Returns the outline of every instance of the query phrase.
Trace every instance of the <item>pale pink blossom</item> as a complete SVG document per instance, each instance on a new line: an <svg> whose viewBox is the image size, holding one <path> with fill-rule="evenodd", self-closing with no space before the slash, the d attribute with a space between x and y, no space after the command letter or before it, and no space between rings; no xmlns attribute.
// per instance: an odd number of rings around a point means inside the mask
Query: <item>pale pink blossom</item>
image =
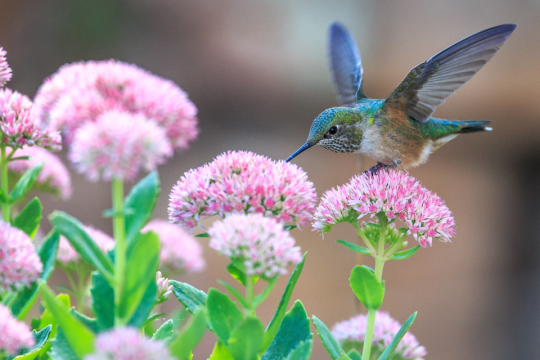
<svg viewBox="0 0 540 360"><path fill-rule="evenodd" d="M6 57L7 52L0 46L0 87L4 86L6 82L10 81L12 77L12 71L8 64Z"/></svg>
<svg viewBox="0 0 540 360"><path fill-rule="evenodd" d="M59 158L48 150L33 146L35 147L24 147L15 151L14 158L21 157L29 157L29 159L21 159L8 162L8 170L20 176L33 167L43 162L43 167L36 181L34 187L38 190L49 192L59 196L65 200L71 197L72 192L71 179L69 172L65 166ZM12 150L8 148L8 152Z"/></svg>
<svg viewBox="0 0 540 360"><path fill-rule="evenodd" d="M15 148L19 148L26 145L31 146L35 145L52 150L61 150L61 137L59 132L53 131L48 128L41 128L36 122L36 114L32 101L26 96L8 88L0 89L0 122L1 138L2 144Z"/></svg>
<svg viewBox="0 0 540 360"><path fill-rule="evenodd" d="M75 250L67 239L63 236L61 236L57 255L57 261L66 266L74 265L81 260L80 256ZM114 248L115 244L114 239L108 235L101 231L90 226L84 226L84 229L86 232L93 240L98 246L101 250L105 254L110 250Z"/></svg>
<svg viewBox="0 0 540 360"><path fill-rule="evenodd" d="M97 337L95 343L95 353L85 356L83 360L176 360L170 353L165 343L161 341L155 341L146 337L135 328L126 327L124 328L117 328L108 332L100 333Z"/></svg>
<svg viewBox="0 0 540 360"><path fill-rule="evenodd" d="M7 289L15 289L21 286L27 286L32 282L36 281L42 271L43 266L32 242L29 236L21 230L12 226L4 221L0 221L0 288Z"/></svg>
<svg viewBox="0 0 540 360"><path fill-rule="evenodd" d="M397 218L404 222L408 230L423 247L432 244L432 239L436 238L442 241L449 241L455 232L455 225L453 216L444 201L421 185L419 181L408 174L397 170L380 171L376 174L366 173L352 178L349 182L336 190L332 189L324 194L313 218L313 228L323 233L328 232L332 226L340 222L345 221L348 207L358 213L358 219L367 215L373 217L378 213L383 212L389 220Z"/></svg>
<svg viewBox="0 0 540 360"><path fill-rule="evenodd" d="M173 286L169 284L169 279L164 277L160 271L157 271L156 276L156 284L158 289L157 292L157 303L161 303L165 301L169 298L173 291Z"/></svg>
<svg viewBox="0 0 540 360"><path fill-rule="evenodd" d="M134 65L113 60L80 62L62 66L59 71L46 80L38 91L35 101L39 111L40 121L62 131L68 143L72 141L76 130L85 123L96 121L103 112L113 109L141 115L154 121L165 130L169 142L174 149L183 149L188 147L188 143L196 138L198 133L196 116L197 109L184 92L173 82L154 75Z"/></svg>
<svg viewBox="0 0 540 360"><path fill-rule="evenodd" d="M348 320L337 323L333 328L331 332L335 339L341 344L345 351L349 351L354 348L360 352L362 351L367 324L367 315L357 315ZM393 339L402 326L397 321L390 317L388 313L376 311L375 323L372 341L372 354L376 354L380 355L390 344ZM395 350L395 356L406 359L422 360L427 353L424 347L420 346L414 335L408 332L402 339Z"/></svg>
<svg viewBox="0 0 540 360"><path fill-rule="evenodd" d="M172 149L165 135L165 131L154 122L139 114L132 114L121 111L112 110L104 113L94 122L87 122L76 131L68 156L78 172L86 175L89 180L95 181L99 179L108 180L114 177L120 179L133 180L142 168L152 170L172 155Z"/></svg>
<svg viewBox="0 0 540 360"><path fill-rule="evenodd" d="M195 272L201 271L205 267L205 262L202 256L202 247L196 239L182 229L164 220L151 220L142 230L142 232L154 231L159 236L162 246L160 254L160 261L161 265L174 272L185 270Z"/></svg>
<svg viewBox="0 0 540 360"><path fill-rule="evenodd" d="M223 220L215 222L208 232L211 238L209 246L224 255L230 258L233 263L241 263L244 267L244 272L248 275L263 275L268 278L281 274L287 274L286 266L298 264L301 260L300 247L295 246L295 241L284 228L282 224L271 218L266 218L261 214L233 214L228 216Z"/></svg>
<svg viewBox="0 0 540 360"><path fill-rule="evenodd" d="M18 350L25 348L29 348L36 343L28 325L23 322L17 320L11 313L10 309L0 303L0 353L5 352L10 355L17 355Z"/></svg>
<svg viewBox="0 0 540 360"><path fill-rule="evenodd" d="M241 151L231 151L220 155L210 163L185 173L171 191L168 211L170 221L191 229L197 225L200 217L208 217L214 215L224 216L229 213L261 213L268 217L272 217L283 223L288 222L295 222L303 226L311 217L316 199L315 190L312 183L307 180L307 174L296 165L282 161L275 162L266 157L249 152Z"/></svg>

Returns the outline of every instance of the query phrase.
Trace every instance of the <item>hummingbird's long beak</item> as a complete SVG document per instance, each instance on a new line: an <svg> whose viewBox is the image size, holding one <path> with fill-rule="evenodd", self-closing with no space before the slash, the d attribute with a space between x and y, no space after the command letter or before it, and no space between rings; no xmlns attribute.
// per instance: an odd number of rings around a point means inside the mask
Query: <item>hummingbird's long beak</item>
<svg viewBox="0 0 540 360"><path fill-rule="evenodd" d="M287 158L286 162L288 162L301 153L309 148L313 146L306 142L304 145L303 145L295 152L288 158Z"/></svg>

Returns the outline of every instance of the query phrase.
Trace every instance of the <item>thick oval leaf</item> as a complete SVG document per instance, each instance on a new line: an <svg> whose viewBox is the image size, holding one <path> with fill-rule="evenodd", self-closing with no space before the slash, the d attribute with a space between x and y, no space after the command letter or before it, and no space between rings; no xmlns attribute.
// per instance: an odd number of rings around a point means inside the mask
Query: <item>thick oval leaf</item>
<svg viewBox="0 0 540 360"><path fill-rule="evenodd" d="M317 333L323 345L332 359L335 360L339 359L343 355L346 353L344 351L337 341L333 336L330 331L322 321L313 315L312 318L313 323L317 331Z"/></svg>
<svg viewBox="0 0 540 360"><path fill-rule="evenodd" d="M76 311L75 309L71 308L70 310L69 308L69 313L74 316L75 319L77 320L90 330L95 334L98 334L100 331L99 326L97 322L97 319L88 317L87 316Z"/></svg>
<svg viewBox="0 0 540 360"><path fill-rule="evenodd" d="M207 301L206 303L208 312L209 321L217 337L223 344L228 345L228 341L232 331L243 319L242 313L237 306L227 295L222 293L215 289L211 288L209 291Z"/></svg>
<svg viewBox="0 0 540 360"><path fill-rule="evenodd" d="M90 290L92 298L92 307L100 330L105 331L114 327L114 290L101 274L94 272L92 274L92 286Z"/></svg>
<svg viewBox="0 0 540 360"><path fill-rule="evenodd" d="M44 164L42 163L31 168L26 172L20 178L15 185L10 194L10 199L12 202L25 195L30 189L37 179L38 176L42 169Z"/></svg>
<svg viewBox="0 0 540 360"><path fill-rule="evenodd" d="M161 341L166 341L172 336L174 327L173 322L174 321L170 319L163 323L162 326L152 335L152 340Z"/></svg>
<svg viewBox="0 0 540 360"><path fill-rule="evenodd" d="M401 260L409 258L415 254L420 248L422 246L418 245L414 247L404 251L394 253L389 259L392 260Z"/></svg>
<svg viewBox="0 0 540 360"><path fill-rule="evenodd" d="M82 358L78 356L72 348L62 328L58 328L56 336L50 341L51 347L50 352L47 353L51 359L56 360L81 360Z"/></svg>
<svg viewBox="0 0 540 360"><path fill-rule="evenodd" d="M139 328L146 323L151 312L155 305L157 298L157 285L155 281L151 281L148 285L146 290L137 308L131 317L127 325L134 327Z"/></svg>
<svg viewBox="0 0 540 360"><path fill-rule="evenodd" d="M152 172L134 186L124 201L124 208L132 210L132 213L125 217L125 224L126 236L128 243L134 239L139 231L143 228L151 216L155 206L160 190L159 178L157 172Z"/></svg>
<svg viewBox="0 0 540 360"><path fill-rule="evenodd" d="M36 358L40 354L41 350L47 342L51 333L52 325L49 325L37 332L34 330L32 331L32 335L34 339L35 343L31 348L20 350L18 356L15 357L14 360L32 360Z"/></svg>
<svg viewBox="0 0 540 360"><path fill-rule="evenodd" d="M174 340L170 343L169 347L173 356L180 360L189 360L191 357L191 352L198 344L202 338L206 329L206 312L204 308L200 308L193 316L189 323L185 326Z"/></svg>
<svg viewBox="0 0 540 360"><path fill-rule="evenodd" d="M268 349L261 358L261 360L280 360L288 356L291 351L297 348L300 344L312 340L312 334L310 330L310 323L303 305L299 300L297 300L290 311L286 313L278 332Z"/></svg>
<svg viewBox="0 0 540 360"><path fill-rule="evenodd" d="M243 296L239 291L229 284L223 281L219 280L218 279L218 283L219 283L227 289L236 299L244 309L248 309L250 307L246 301Z"/></svg>
<svg viewBox="0 0 540 360"><path fill-rule="evenodd" d="M205 232L203 233L202 233L195 235L195 237L202 238L208 238L209 236L209 234Z"/></svg>
<svg viewBox="0 0 540 360"><path fill-rule="evenodd" d="M307 340L309 341L302 342L293 350L291 351L285 360L305 360L309 359L312 349L312 340Z"/></svg>
<svg viewBox="0 0 540 360"><path fill-rule="evenodd" d="M384 296L384 289L381 283L376 278L372 271L365 266L355 266L352 271L349 279L350 281L350 285L353 291L362 304L369 310L377 310L382 304Z"/></svg>
<svg viewBox="0 0 540 360"><path fill-rule="evenodd" d="M356 252L367 255L372 255L372 254L369 249L366 248L353 243L348 242L344 240L337 240L337 242Z"/></svg>
<svg viewBox="0 0 540 360"><path fill-rule="evenodd" d="M226 269L229 274L244 286L246 286L246 281L247 279L245 273L232 263L228 265ZM259 278L258 276L253 276L253 284L256 284Z"/></svg>
<svg viewBox="0 0 540 360"><path fill-rule="evenodd" d="M263 326L259 319L255 318L249 318L238 324L238 325L231 333L227 347L229 351L235 360L253 360L257 358L256 356L260 349L263 342L264 332Z"/></svg>
<svg viewBox="0 0 540 360"><path fill-rule="evenodd" d="M298 263L290 278L279 303L275 313L273 317L265 331L264 340L261 351L265 352L268 348L276 335L280 327L284 317L287 310L288 304L293 291L296 284L301 273L304 265L307 252L304 254L300 263Z"/></svg>
<svg viewBox="0 0 540 360"><path fill-rule="evenodd" d="M390 344L381 355L378 360L387 360L392 359L394 353L399 343L403 337L407 332L413 323L416 317L417 313L418 312L414 312L403 325L395 336Z"/></svg>
<svg viewBox="0 0 540 360"><path fill-rule="evenodd" d="M39 226L42 216L42 208L40 200L36 197L30 201L12 221L12 225L22 230L29 236L33 238Z"/></svg>
<svg viewBox="0 0 540 360"><path fill-rule="evenodd" d="M186 308L186 310L193 314L196 312L199 307L206 307L207 295L202 291L197 289L191 285L174 280L170 280L169 284L173 286L173 292L176 297Z"/></svg>
<svg viewBox="0 0 540 360"><path fill-rule="evenodd" d="M235 360L227 349L222 343L218 341L215 345L212 353L209 359L207 360Z"/></svg>
<svg viewBox="0 0 540 360"><path fill-rule="evenodd" d="M352 349L347 353L348 357L352 360L361 360L362 356L361 353L356 350L357 349Z"/></svg>

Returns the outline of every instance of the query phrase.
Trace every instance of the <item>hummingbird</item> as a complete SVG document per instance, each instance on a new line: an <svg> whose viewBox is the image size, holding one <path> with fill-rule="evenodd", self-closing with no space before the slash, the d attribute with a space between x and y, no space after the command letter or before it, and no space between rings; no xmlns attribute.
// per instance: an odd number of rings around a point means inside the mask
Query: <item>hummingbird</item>
<svg viewBox="0 0 540 360"><path fill-rule="evenodd" d="M330 67L335 93L339 106L324 110L313 122L306 142L286 160L288 162L301 153L314 146L320 146L338 153L359 153L373 158L378 163L368 170L375 174L378 170L398 167L404 170L426 162L430 154L446 143L462 133L493 130L488 125L490 121L467 121L447 120L431 117L438 105L442 104L480 70L494 55L515 29L517 24L504 24L483 30L461 40L413 68L393 92L385 99L369 99L363 91L363 71L359 51L353 38L344 26L336 22L330 26L328 47Z"/></svg>

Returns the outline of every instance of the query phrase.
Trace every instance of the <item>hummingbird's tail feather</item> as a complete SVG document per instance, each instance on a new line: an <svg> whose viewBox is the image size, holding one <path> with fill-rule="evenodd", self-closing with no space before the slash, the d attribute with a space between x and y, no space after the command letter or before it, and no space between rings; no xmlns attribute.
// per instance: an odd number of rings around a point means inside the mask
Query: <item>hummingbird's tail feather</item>
<svg viewBox="0 0 540 360"><path fill-rule="evenodd" d="M460 127L460 129L455 133L464 133L480 131L491 131L492 129L491 127L485 126L491 123L491 121L453 121L453 123L457 123Z"/></svg>

